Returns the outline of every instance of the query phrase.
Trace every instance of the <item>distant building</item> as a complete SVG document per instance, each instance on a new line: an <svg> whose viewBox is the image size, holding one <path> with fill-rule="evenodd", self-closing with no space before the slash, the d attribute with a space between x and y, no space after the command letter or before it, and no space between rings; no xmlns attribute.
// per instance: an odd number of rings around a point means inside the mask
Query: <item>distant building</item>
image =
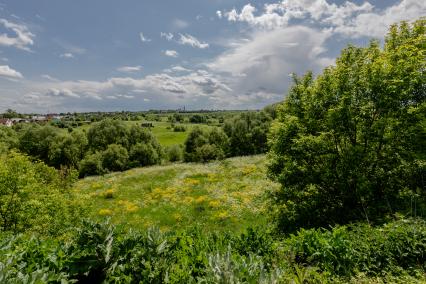
<svg viewBox="0 0 426 284"><path fill-rule="evenodd" d="M32 122L44 122L48 121L48 118L45 116L32 116L31 119Z"/></svg>
<svg viewBox="0 0 426 284"><path fill-rule="evenodd" d="M11 119L1 118L0 121L0 125L3 125L9 127L13 126L13 121Z"/></svg>

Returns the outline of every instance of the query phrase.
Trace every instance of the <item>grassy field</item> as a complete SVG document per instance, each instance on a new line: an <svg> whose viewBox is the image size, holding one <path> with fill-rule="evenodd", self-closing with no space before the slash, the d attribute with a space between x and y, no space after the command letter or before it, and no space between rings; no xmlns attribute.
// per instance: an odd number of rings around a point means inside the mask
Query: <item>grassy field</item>
<svg viewBox="0 0 426 284"><path fill-rule="evenodd" d="M185 141L190 131L195 127L208 128L215 127L217 126L213 126L205 124L178 123L175 125L182 125L186 128L186 132L174 132L170 122L165 121L165 119L162 121L125 121L123 122L129 126L136 124L139 125L144 122L152 123L154 127L150 129L157 139L160 144L165 147L180 144L184 144ZM86 124L78 127L78 129L87 131L91 126L90 124ZM68 130L64 129L60 129L65 133Z"/></svg>
<svg viewBox="0 0 426 284"><path fill-rule="evenodd" d="M265 190L278 186L265 178L265 155L258 156L233 158L222 161L206 164L174 164L144 168L133 169L126 172L109 174L104 176L87 178L79 181L75 186L75 190L90 216L100 219L111 218L113 223L123 225L127 228L134 228L141 229L151 226L156 226L163 230L190 227L194 225L199 225L209 230L232 230L238 232L249 226L253 226L266 223Z"/></svg>
<svg viewBox="0 0 426 284"><path fill-rule="evenodd" d="M157 139L159 143L163 146L170 146L178 144L183 144L185 141L189 133L194 127L198 126L202 128L208 128L216 126L211 126L204 124L194 124L186 123L178 124L185 126L186 130L185 132L174 132L171 127L171 122L152 122L154 127L150 129Z"/></svg>

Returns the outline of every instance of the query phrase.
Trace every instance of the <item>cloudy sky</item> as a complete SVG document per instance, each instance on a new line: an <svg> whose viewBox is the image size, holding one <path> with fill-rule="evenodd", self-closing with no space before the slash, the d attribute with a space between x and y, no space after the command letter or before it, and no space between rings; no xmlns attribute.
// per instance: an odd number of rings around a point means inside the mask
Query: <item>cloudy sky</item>
<svg viewBox="0 0 426 284"><path fill-rule="evenodd" d="M332 64L340 49L348 44L365 45L372 37L382 40L389 24L403 20L413 20L426 15L426 0L341 1L321 0L285 0L281 1L227 0L0 0L0 111L10 108L23 112L41 112L170 109L182 107L189 109L255 109L283 99L290 83L289 72L302 74L308 70L319 72L326 66Z"/></svg>

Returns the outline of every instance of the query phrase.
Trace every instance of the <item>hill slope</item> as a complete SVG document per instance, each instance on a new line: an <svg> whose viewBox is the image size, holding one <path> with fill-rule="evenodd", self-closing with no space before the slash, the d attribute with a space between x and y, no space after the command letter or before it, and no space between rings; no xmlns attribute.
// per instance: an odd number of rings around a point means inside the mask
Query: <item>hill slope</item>
<svg viewBox="0 0 426 284"><path fill-rule="evenodd" d="M258 156L233 158L222 161L205 164L175 164L134 169L120 173L114 173L99 177L87 178L78 182L75 188L90 216L97 218L110 218L114 223L123 225L127 228L145 228L151 226L157 226L164 230L200 225L207 230L228 230L239 231L249 226L266 223L264 196L268 189L278 186L267 179L265 173L265 155Z"/></svg>

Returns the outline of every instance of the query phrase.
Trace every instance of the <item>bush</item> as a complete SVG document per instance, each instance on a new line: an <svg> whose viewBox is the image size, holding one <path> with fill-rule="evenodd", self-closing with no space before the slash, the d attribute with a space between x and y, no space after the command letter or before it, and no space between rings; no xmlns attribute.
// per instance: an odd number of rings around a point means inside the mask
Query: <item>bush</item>
<svg viewBox="0 0 426 284"><path fill-rule="evenodd" d="M135 166L147 166L157 164L161 162L161 158L160 155L154 147L150 144L137 143L136 145L132 146L130 153L130 160L132 161L132 165Z"/></svg>
<svg viewBox="0 0 426 284"><path fill-rule="evenodd" d="M221 129L214 128L210 130L202 130L201 128L195 127L189 134L185 143L185 149L184 158L186 162L204 162L221 159L225 158L229 147L228 138Z"/></svg>
<svg viewBox="0 0 426 284"><path fill-rule="evenodd" d="M173 127L173 131L176 132L186 132L186 127L183 125L176 125Z"/></svg>
<svg viewBox="0 0 426 284"><path fill-rule="evenodd" d="M105 119L103 120L92 124L87 133L88 143L90 148L95 151L103 150L107 149L108 145L112 144L116 144L128 148L129 144L128 137L129 139L129 131L125 124L122 121L109 119Z"/></svg>
<svg viewBox="0 0 426 284"><path fill-rule="evenodd" d="M90 154L86 155L84 159L80 161L79 166L79 176L82 177L90 176L95 175L100 175L105 173L105 170L102 165L102 157L101 153L97 152L98 153Z"/></svg>
<svg viewBox="0 0 426 284"><path fill-rule="evenodd" d="M200 147L197 148L195 154L197 161L202 162L207 162L213 160L220 160L224 158L225 156L223 150L218 147L219 146L209 144L205 144Z"/></svg>
<svg viewBox="0 0 426 284"><path fill-rule="evenodd" d="M55 169L51 168L40 162L36 163L32 163L27 156L13 152L0 156L0 231L11 231L16 232L29 231L33 231L45 234L56 234L65 227L74 221L71 216L73 211L75 211L73 200L73 194L67 190L76 177L72 171L68 171L65 175L60 175Z"/></svg>
<svg viewBox="0 0 426 284"><path fill-rule="evenodd" d="M102 167L107 170L110 171L122 171L127 169L128 168L129 156L127 151L123 146L115 144L110 144L112 145L108 145L107 149L105 151L101 152L102 158Z"/></svg>
<svg viewBox="0 0 426 284"><path fill-rule="evenodd" d="M267 141L267 136L272 120L268 113L263 111L259 113L251 112L243 113L229 120L226 120L223 129L226 134L229 138L230 145L229 150L231 156L235 156L250 155L264 153L268 150Z"/></svg>
<svg viewBox="0 0 426 284"><path fill-rule="evenodd" d="M167 156L169 161L171 162L175 162L182 161L183 157L183 150L181 146L179 145L174 145L167 148Z"/></svg>
<svg viewBox="0 0 426 284"><path fill-rule="evenodd" d="M426 231L426 224L424 220L401 220L376 228L361 224L334 228L330 230L317 229L303 230L283 240L260 229L250 230L240 235L233 235L226 233L206 233L196 228L184 231L162 233L156 229L149 229L141 233L121 231L108 223L96 223L88 221L77 227L76 233L65 240L52 240L48 238L0 235L0 281L11 284L11 279L29 275L89 283L239 283L367 283L373 279L375 284L388 281L392 283L414 282L418 279L425 279Z"/></svg>

